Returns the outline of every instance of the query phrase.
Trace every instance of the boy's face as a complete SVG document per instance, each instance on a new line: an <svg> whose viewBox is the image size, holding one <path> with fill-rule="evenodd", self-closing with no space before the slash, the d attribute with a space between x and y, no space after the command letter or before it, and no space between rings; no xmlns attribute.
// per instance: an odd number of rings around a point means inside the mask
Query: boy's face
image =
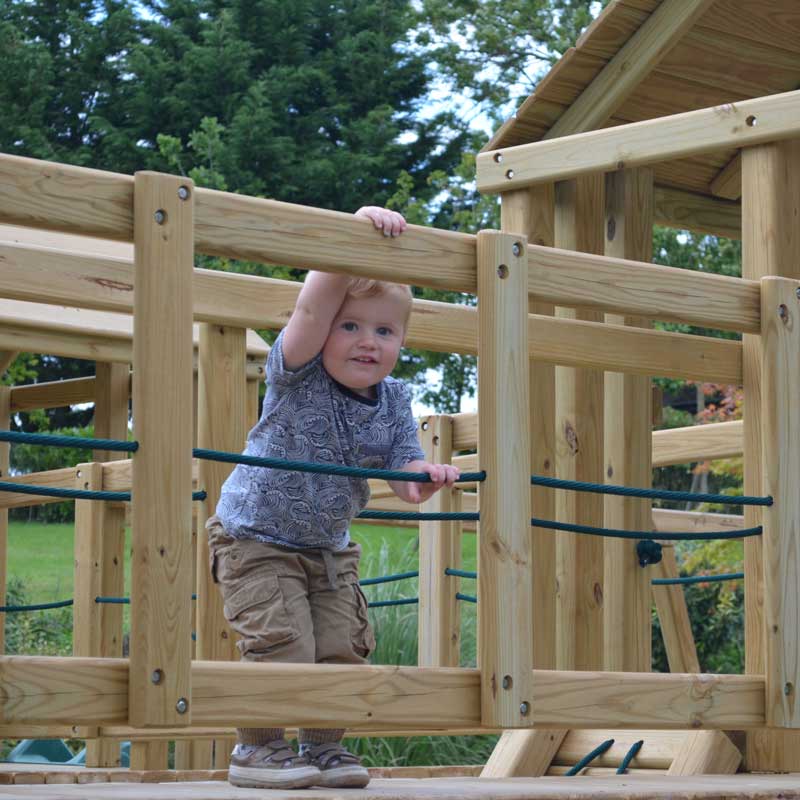
<svg viewBox="0 0 800 800"><path fill-rule="evenodd" d="M328 373L341 384L366 397L375 397L374 386L390 374L396 364L405 333L405 322L408 303L399 293L385 292L376 296L357 298L347 296L332 325L331 331L322 349L322 362Z"/></svg>

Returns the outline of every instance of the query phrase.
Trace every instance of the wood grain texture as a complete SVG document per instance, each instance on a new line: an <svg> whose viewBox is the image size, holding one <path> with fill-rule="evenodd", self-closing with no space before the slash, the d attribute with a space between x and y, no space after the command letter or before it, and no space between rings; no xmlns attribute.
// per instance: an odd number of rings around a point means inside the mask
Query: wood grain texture
<svg viewBox="0 0 800 800"><path fill-rule="evenodd" d="M488 476L479 486L480 519L478 549L478 662L481 673L481 714L483 724L507 727L529 727L536 712L532 699L531 670L533 664L530 511L530 452L528 434L529 395L527 329L527 241L522 237L491 231L478 233L479 345L478 365L479 427L479 454L481 467Z"/></svg>
<svg viewBox="0 0 800 800"><path fill-rule="evenodd" d="M742 276L755 281L772 274L795 279L800 278L800 237L796 222L800 207L800 143L795 140L745 149L742 154L742 198L743 218L742 241ZM749 674L765 674L764 571L762 536L745 540L745 667ZM765 731L750 732L747 738L747 768L751 770L785 770L800 769L800 735L791 731ZM758 494L763 491L763 473L761 459L763 421L760 412L744 414L744 492ZM760 409L762 404L761 347L760 337L745 335L743 339L745 404L751 409ZM746 527L762 524L763 512L759 507L747 507L744 514Z"/></svg>
<svg viewBox="0 0 800 800"><path fill-rule="evenodd" d="M741 239L741 204L705 196L672 187L657 185L655 189L655 213L654 220L656 224L734 239Z"/></svg>
<svg viewBox="0 0 800 800"><path fill-rule="evenodd" d="M800 502L797 498L796 482L800 471L800 421L797 376L800 371L800 283L795 279L768 277L762 279L762 315L763 321L761 357L762 369L763 493L773 498L774 504L764 509L763 561L764 565L764 618L766 633L765 671L767 722L773 727L800 728L800 705L797 701L797 693L800 689Z"/></svg>
<svg viewBox="0 0 800 800"><path fill-rule="evenodd" d="M192 592L191 541L192 499L192 412L192 353L193 185L179 178L151 173L136 174L135 274L133 380L134 435L140 446L133 459L132 515L130 724L141 726L178 726L191 724L191 605L187 600ZM176 706L182 698L190 707L180 714ZM181 200L178 193L181 186L189 189L188 199ZM166 216L161 225L155 216L159 210Z"/></svg>
<svg viewBox="0 0 800 800"><path fill-rule="evenodd" d="M600 669L603 661L603 542L601 538L565 533L556 538L556 668L561 669ZM587 368L598 363L584 362L585 369L556 368L555 391L556 436L555 463L556 478L603 483L603 417L604 377L602 369ZM603 250L604 183L601 174L556 185L555 228L555 244L561 249L597 253ZM563 522L603 526L603 496L558 491L555 500L556 519ZM589 326L593 329L605 331L600 312L556 308L557 322Z"/></svg>
<svg viewBox="0 0 800 800"><path fill-rule="evenodd" d="M547 774L552 761L567 733L565 730L518 730L504 732L480 774L482 778L538 777Z"/></svg>
<svg viewBox="0 0 800 800"><path fill-rule="evenodd" d="M741 196L741 154L737 153L718 174L712 182L710 187L712 192L715 196L731 200L738 200Z"/></svg>
<svg viewBox="0 0 800 800"><path fill-rule="evenodd" d="M447 568L461 568L461 524L456 522L437 522L421 521L419 525L419 595L418 618L418 665L423 666L458 667L460 662L460 610L456 597L461 579L444 574ZM420 420L420 440L428 462L438 464L451 463L453 448L452 419L445 415L435 415ZM461 510L460 489L444 487L419 507L422 512L446 513Z"/></svg>
<svg viewBox="0 0 800 800"><path fill-rule="evenodd" d="M652 435L653 457L653 466L658 467L699 461L733 457L742 455L744 446L744 422L739 420L729 422L708 424L654 431Z"/></svg>
<svg viewBox="0 0 800 800"><path fill-rule="evenodd" d="M694 731L688 733L681 747L676 754L667 774L672 775L735 774L742 760L742 754L723 731Z"/></svg>
<svg viewBox="0 0 800 800"><path fill-rule="evenodd" d="M800 128L800 115L797 100L800 95L795 91L670 116L547 141L482 153L477 156L478 189L486 193L505 191L541 182L566 179L593 172L635 167L721 149L743 147L796 136ZM758 124L747 124L748 118L755 118Z"/></svg>
<svg viewBox="0 0 800 800"><path fill-rule="evenodd" d="M634 542L609 538L604 544L604 583L603 597L604 667L613 671L645 672L651 670L651 599L650 572L640 566ZM646 488L652 486L652 401L651 380L648 376L608 373L605 377L604 415L605 478L610 483ZM649 263L652 256L653 224L653 177L651 169L639 169L606 174L605 254ZM604 527L631 530L645 530L651 522L651 502L640 499L609 496L604 497ZM605 315L608 322L643 328L651 327L650 321L643 317Z"/></svg>

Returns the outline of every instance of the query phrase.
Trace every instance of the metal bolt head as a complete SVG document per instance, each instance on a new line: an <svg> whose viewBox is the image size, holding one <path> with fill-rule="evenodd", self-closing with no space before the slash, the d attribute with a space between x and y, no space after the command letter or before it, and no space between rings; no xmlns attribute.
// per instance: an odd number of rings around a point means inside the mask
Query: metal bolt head
<svg viewBox="0 0 800 800"><path fill-rule="evenodd" d="M178 190L178 195L179 199L183 201L187 200L190 196L190 189L186 186L180 186Z"/></svg>
<svg viewBox="0 0 800 800"><path fill-rule="evenodd" d="M800 299L800 287L798 287L797 289L796 287L795 293L797 298Z"/></svg>
<svg viewBox="0 0 800 800"><path fill-rule="evenodd" d="M791 682L787 682L784 686L784 692L785 696L791 696L794 690L793 684Z"/></svg>
<svg viewBox="0 0 800 800"><path fill-rule="evenodd" d="M512 246L512 252L515 257L521 256L523 252L523 248L521 242L515 242Z"/></svg>
<svg viewBox="0 0 800 800"><path fill-rule="evenodd" d="M508 266L504 264L500 264L497 268L497 274L500 279L503 280L507 278L509 274L509 270Z"/></svg>
<svg viewBox="0 0 800 800"><path fill-rule="evenodd" d="M527 716L530 712L530 705L527 701L523 701L520 705L519 709L522 716Z"/></svg>
<svg viewBox="0 0 800 800"><path fill-rule="evenodd" d="M151 681L155 686L161 683L163 679L163 671L160 669L155 669L151 674Z"/></svg>
<svg viewBox="0 0 800 800"><path fill-rule="evenodd" d="M778 307L778 315L782 322L788 322L788 307L784 304L780 304Z"/></svg>
<svg viewBox="0 0 800 800"><path fill-rule="evenodd" d="M511 675L505 675L502 680L502 687L504 690L508 690L512 688L513 682Z"/></svg>
<svg viewBox="0 0 800 800"><path fill-rule="evenodd" d="M159 225L163 225L166 220L166 212L162 209L158 209L154 214L154 218L155 222Z"/></svg>
<svg viewBox="0 0 800 800"><path fill-rule="evenodd" d="M176 703L176 709L179 714L185 714L188 710L188 702L186 698L180 697Z"/></svg>

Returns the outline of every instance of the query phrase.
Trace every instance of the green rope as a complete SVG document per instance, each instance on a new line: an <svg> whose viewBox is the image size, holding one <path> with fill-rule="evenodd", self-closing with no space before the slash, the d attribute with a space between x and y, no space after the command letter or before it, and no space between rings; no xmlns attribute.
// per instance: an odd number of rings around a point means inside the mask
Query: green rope
<svg viewBox="0 0 800 800"><path fill-rule="evenodd" d="M62 447L72 447L80 449L92 449L125 452L136 452L139 446L139 442L131 442L118 440L89 438L48 434L16 432L10 431L0 431L0 442L21 443L26 443L45 446Z"/></svg>
<svg viewBox="0 0 800 800"><path fill-rule="evenodd" d="M477 579L477 572L465 571L464 570L449 568L445 568L445 575L473 579Z"/></svg>
<svg viewBox="0 0 800 800"><path fill-rule="evenodd" d="M531 526L555 530L617 538L634 539L649 539L682 541L693 540L736 539L752 536L761 535L763 531L762 526L740 530L697 533L640 531L631 531L593 527L532 518Z"/></svg>
<svg viewBox="0 0 800 800"><path fill-rule="evenodd" d="M74 602L72 598L67 600L48 603L28 605L10 605L0 606L0 612L11 613L54 609L72 606Z"/></svg>
<svg viewBox="0 0 800 800"><path fill-rule="evenodd" d="M624 757L619 767L616 772L616 774L625 774L630 763L640 750L644 743L644 740L637 740L630 748Z"/></svg>
<svg viewBox="0 0 800 800"><path fill-rule="evenodd" d="M404 598L402 599L388 600L369 602L368 604L369 608L407 605L416 604L419 602L418 598Z"/></svg>
<svg viewBox="0 0 800 800"><path fill-rule="evenodd" d="M366 586L392 582L407 579L419 577L419 571L410 571L408 572L363 579L358 582L362 586Z"/></svg>
<svg viewBox="0 0 800 800"><path fill-rule="evenodd" d="M733 505L745 505L770 506L774 503L772 497L757 497L740 495L734 496L715 494L646 489L588 482L584 482L553 478L543 476L531 475L531 484L545 487L643 498L660 499L688 502L703 502Z"/></svg>
<svg viewBox="0 0 800 800"><path fill-rule="evenodd" d="M689 576L685 577L652 579L652 585L669 585L709 583L743 579L745 576L743 572L731 573L708 575Z"/></svg>
<svg viewBox="0 0 800 800"><path fill-rule="evenodd" d="M470 595L465 594L458 592L456 595L456 599L459 600L472 603L478 603L477 597Z"/></svg>
<svg viewBox="0 0 800 800"><path fill-rule="evenodd" d="M612 747L614 743L614 739L610 739L605 741L581 759L578 763L565 773L566 776L576 776L581 770L585 768L596 758L604 753Z"/></svg>
<svg viewBox="0 0 800 800"><path fill-rule="evenodd" d="M33 495L55 497L65 499L80 499L123 502L131 501L131 492L97 491L42 486L4 481L0 481L0 492L6 492ZM192 492L192 501L206 500L207 495L205 490Z"/></svg>
<svg viewBox="0 0 800 800"><path fill-rule="evenodd" d="M260 457L198 448L194 448L193 455L200 459L293 471L361 478L373 478L391 481L398 481L428 483L432 480L427 473L417 473L392 470L351 467L335 464L329 464ZM482 482L487 475L482 471L462 474L457 482Z"/></svg>

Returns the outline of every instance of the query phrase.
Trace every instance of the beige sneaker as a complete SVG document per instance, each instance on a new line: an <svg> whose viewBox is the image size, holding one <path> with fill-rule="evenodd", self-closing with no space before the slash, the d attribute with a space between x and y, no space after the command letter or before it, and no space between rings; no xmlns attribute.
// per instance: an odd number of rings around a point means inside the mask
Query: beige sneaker
<svg viewBox="0 0 800 800"><path fill-rule="evenodd" d="M305 788L319 784L320 770L311 764L307 756L297 754L285 739L278 739L259 746L237 744L231 756L228 779L231 784L239 787L281 789Z"/></svg>
<svg viewBox="0 0 800 800"><path fill-rule="evenodd" d="M319 769L319 776L313 785L322 787L341 788L365 788L371 779L366 768L361 765L359 758L345 749L341 743L329 743L310 745L304 752L310 763Z"/></svg>

